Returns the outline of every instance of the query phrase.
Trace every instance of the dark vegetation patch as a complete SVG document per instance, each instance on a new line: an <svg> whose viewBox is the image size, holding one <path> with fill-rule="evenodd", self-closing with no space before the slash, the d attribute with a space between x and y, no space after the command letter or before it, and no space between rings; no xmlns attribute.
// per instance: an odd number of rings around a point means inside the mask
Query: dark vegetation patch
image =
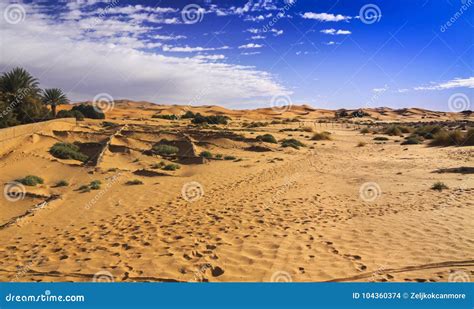
<svg viewBox="0 0 474 309"><path fill-rule="evenodd" d="M74 144L66 143L56 143L49 150L50 154L57 158L64 159L72 159L84 162L88 160L88 156L80 152L80 147Z"/></svg>
<svg viewBox="0 0 474 309"><path fill-rule="evenodd" d="M281 146L284 147L291 147L297 149L298 149L301 147L305 147L305 144L293 138L289 139L283 139L281 142Z"/></svg>
<svg viewBox="0 0 474 309"><path fill-rule="evenodd" d="M23 178L15 180L23 185L30 186L35 186L39 184L43 184L44 182L44 181L41 177L33 175L29 175Z"/></svg>

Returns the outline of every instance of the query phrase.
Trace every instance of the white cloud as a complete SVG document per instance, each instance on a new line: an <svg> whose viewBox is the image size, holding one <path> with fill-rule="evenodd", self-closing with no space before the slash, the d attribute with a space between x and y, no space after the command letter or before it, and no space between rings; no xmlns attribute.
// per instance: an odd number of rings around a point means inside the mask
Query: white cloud
<svg viewBox="0 0 474 309"><path fill-rule="evenodd" d="M252 21L257 22L265 20L265 17L262 15L254 16L248 15L243 19L246 21Z"/></svg>
<svg viewBox="0 0 474 309"><path fill-rule="evenodd" d="M250 55L254 55L259 54L261 53L259 51L255 51L253 52L243 52L240 54L246 56Z"/></svg>
<svg viewBox="0 0 474 309"><path fill-rule="evenodd" d="M371 90L376 93L381 93L385 92L389 89L388 85L383 86L385 87L379 88L375 88Z"/></svg>
<svg viewBox="0 0 474 309"><path fill-rule="evenodd" d="M262 29L252 28L250 28L245 31L252 33L250 34L256 34L269 33L267 32L273 33L274 36L278 36L283 34L284 31L283 30L279 30L275 28L267 29L266 28Z"/></svg>
<svg viewBox="0 0 474 309"><path fill-rule="evenodd" d="M247 43L249 44L242 45L237 48L242 49L246 49L259 48L263 47L263 45L254 43Z"/></svg>
<svg viewBox="0 0 474 309"><path fill-rule="evenodd" d="M99 10L104 14L123 14L127 15L139 12L158 13L160 14L165 13L174 13L178 11L178 9L171 8L167 7L168 8L158 7L151 7L139 5L118 6L114 6L110 5L104 8Z"/></svg>
<svg viewBox="0 0 474 309"><path fill-rule="evenodd" d="M254 28L250 28L245 31L252 33L253 34L257 34L262 32L262 30Z"/></svg>
<svg viewBox="0 0 474 309"><path fill-rule="evenodd" d="M474 77L471 77L467 78L456 78L446 82L440 83L433 83L432 85L415 87L414 90L443 90L457 88L474 88Z"/></svg>
<svg viewBox="0 0 474 309"><path fill-rule="evenodd" d="M205 60L217 61L218 60L224 60L226 57L224 55L220 54L215 54L213 55L198 55L194 57L194 59Z"/></svg>
<svg viewBox="0 0 474 309"><path fill-rule="evenodd" d="M302 52L304 51L298 51L294 53L298 56L304 54L302 55L307 55L310 53L307 51Z"/></svg>
<svg viewBox="0 0 474 309"><path fill-rule="evenodd" d="M332 28L330 29L324 29L320 31L321 33L333 35L347 35L351 34L351 31L345 30L337 30Z"/></svg>
<svg viewBox="0 0 474 309"><path fill-rule="evenodd" d="M346 16L339 14L333 15L335 14L323 13L319 13L307 12L302 15L303 18L308 19L312 19L321 21L326 22L332 22L347 21L351 19L351 17L350 16Z"/></svg>
<svg viewBox="0 0 474 309"><path fill-rule="evenodd" d="M284 31L282 30L278 30L274 28L273 28L269 31L271 32L275 35L273 36L278 36L283 34Z"/></svg>
<svg viewBox="0 0 474 309"><path fill-rule="evenodd" d="M52 16L46 17L35 11L33 5L23 4L28 15L24 21L15 25L7 24L3 18L0 19L0 36L2 43L0 47L0 64L3 72L15 66L24 67L40 80L42 87L61 87L73 101L90 100L98 93L108 93L117 99L126 98L170 104L187 104L191 102L198 104L227 104L255 102L270 98L277 94L292 94L278 83L271 74L246 66L217 62L211 59L169 57L158 53L140 50L148 44L155 45L159 43L146 39L154 34L145 25L129 24L125 29L118 27L118 22L110 23L106 22L99 31L88 31L80 26L79 21L58 19ZM200 47L199 51L222 49L229 47L211 48ZM0 3L0 13L4 10L5 4ZM191 46L184 49L196 49Z"/></svg>
<svg viewBox="0 0 474 309"><path fill-rule="evenodd" d="M261 39L265 39L265 36L257 35L255 35L250 38L254 40Z"/></svg>
<svg viewBox="0 0 474 309"><path fill-rule="evenodd" d="M331 45L335 45L339 44L333 41L328 41L330 42L326 42L323 44L331 46Z"/></svg>
<svg viewBox="0 0 474 309"><path fill-rule="evenodd" d="M166 41L173 40L185 39L187 37L183 35L175 35L177 36L171 35L154 35L153 38L155 39L162 40Z"/></svg>
<svg viewBox="0 0 474 309"><path fill-rule="evenodd" d="M215 47L193 47L187 46L181 47L168 45L164 45L163 47L163 51L170 52L197 52L208 51L223 50L231 48L229 46Z"/></svg>

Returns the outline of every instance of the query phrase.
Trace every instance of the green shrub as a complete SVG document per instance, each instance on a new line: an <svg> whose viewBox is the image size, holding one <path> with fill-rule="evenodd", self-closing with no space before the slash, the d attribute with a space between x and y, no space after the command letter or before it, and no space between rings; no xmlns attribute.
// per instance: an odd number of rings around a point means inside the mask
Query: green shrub
<svg viewBox="0 0 474 309"><path fill-rule="evenodd" d="M151 168L154 169L161 169L167 164L163 161L159 162L161 163L156 163L151 165Z"/></svg>
<svg viewBox="0 0 474 309"><path fill-rule="evenodd" d="M236 160L236 157L234 156L228 155L224 157L224 160Z"/></svg>
<svg viewBox="0 0 474 309"><path fill-rule="evenodd" d="M207 159L212 158L212 156L211 152L207 151L202 151L200 154L201 157L207 158L209 158Z"/></svg>
<svg viewBox="0 0 474 309"><path fill-rule="evenodd" d="M64 180L60 180L60 181L56 183L55 187L60 187L69 186L69 183L68 182Z"/></svg>
<svg viewBox="0 0 474 309"><path fill-rule="evenodd" d="M415 129L414 134L418 135L426 139L433 139L434 135L438 133L443 130L440 126L430 125L426 125L428 126L422 126Z"/></svg>
<svg viewBox="0 0 474 309"><path fill-rule="evenodd" d="M170 171L174 171L178 169L180 169L180 165L176 164L168 164L164 166L163 169L164 170Z"/></svg>
<svg viewBox="0 0 474 309"><path fill-rule="evenodd" d="M216 154L215 157L217 159L222 159L223 155L221 154Z"/></svg>
<svg viewBox="0 0 474 309"><path fill-rule="evenodd" d="M245 125L245 127L250 128L264 127L268 125L268 123L262 122L252 122L250 123Z"/></svg>
<svg viewBox="0 0 474 309"><path fill-rule="evenodd" d="M156 114L152 116L152 118L156 118L170 120L176 120L179 118L176 115L172 114L166 114L162 115L160 114Z"/></svg>
<svg viewBox="0 0 474 309"><path fill-rule="evenodd" d="M434 190L440 191L440 192L445 189L448 189L448 186L442 182L436 182L436 183L432 185L431 189Z"/></svg>
<svg viewBox="0 0 474 309"><path fill-rule="evenodd" d="M204 116L199 113L197 113L194 117L192 121L192 123L197 124L207 123L208 124L227 124L229 119L230 118L226 116L216 115L208 116Z"/></svg>
<svg viewBox="0 0 474 309"><path fill-rule="evenodd" d="M101 185L101 181L99 180L95 180L91 182L89 186L91 188L89 189L96 190L100 189Z"/></svg>
<svg viewBox="0 0 474 309"><path fill-rule="evenodd" d="M84 115L84 117L94 119L105 119L105 114L97 108L91 105L81 104L77 105L72 108L72 111L78 111Z"/></svg>
<svg viewBox="0 0 474 309"><path fill-rule="evenodd" d="M351 116L354 118L358 118L370 116L371 115L366 112L362 110L356 110L351 113Z"/></svg>
<svg viewBox="0 0 474 309"><path fill-rule="evenodd" d="M183 115L180 117L183 119L187 119L194 118L195 116L195 115L192 111L188 111Z"/></svg>
<svg viewBox="0 0 474 309"><path fill-rule="evenodd" d="M124 184L129 185L141 185L144 183L140 180L136 179L128 181Z"/></svg>
<svg viewBox="0 0 474 309"><path fill-rule="evenodd" d="M385 141L389 140L389 138L381 136L377 136L379 137L376 137L372 140L379 141Z"/></svg>
<svg viewBox="0 0 474 309"><path fill-rule="evenodd" d="M431 141L430 145L435 146L468 146L470 142L472 146L472 136L473 135L469 135L469 131L472 134L472 129L465 133L464 133L459 130L450 131L442 130L435 134L432 141Z"/></svg>
<svg viewBox="0 0 474 309"><path fill-rule="evenodd" d="M387 127L384 132L385 134L393 136L399 136L403 134L401 133L409 133L412 131L411 128L404 126L394 125L390 125L392 126Z"/></svg>
<svg viewBox="0 0 474 309"><path fill-rule="evenodd" d="M328 132L316 132L311 139L312 140L317 140L315 141L324 140L331 140L330 133Z"/></svg>
<svg viewBox="0 0 474 309"><path fill-rule="evenodd" d="M76 118L76 120L82 120L85 118L83 114L80 111L76 110L62 110L57 113L56 118Z"/></svg>
<svg viewBox="0 0 474 309"><path fill-rule="evenodd" d="M57 158L64 159L72 159L84 162L88 160L88 157L84 154L80 152L80 148L76 145L68 143L56 143L49 150L50 154Z"/></svg>
<svg viewBox="0 0 474 309"><path fill-rule="evenodd" d="M178 153L179 152L179 148L174 146L163 144L155 144L152 149L157 153L160 155L173 155Z"/></svg>
<svg viewBox="0 0 474 309"><path fill-rule="evenodd" d="M297 149L299 149L299 147L305 147L305 145L301 142L293 138L289 139L283 139L281 142L281 146L284 147L291 147Z"/></svg>
<svg viewBox="0 0 474 309"><path fill-rule="evenodd" d="M273 135L269 134L263 134L265 135L260 135L256 137L257 140L269 143L277 143L277 141L275 137Z"/></svg>
<svg viewBox="0 0 474 309"><path fill-rule="evenodd" d="M79 187L78 190L84 192L90 192L91 190L89 185L83 185Z"/></svg>
<svg viewBox="0 0 474 309"><path fill-rule="evenodd" d="M371 131L367 128L364 128L360 130L360 133L365 134L371 133L369 132Z"/></svg>
<svg viewBox="0 0 474 309"><path fill-rule="evenodd" d="M335 118L343 118L349 116L348 112L346 112L348 111L344 109L340 109L335 112Z"/></svg>
<svg viewBox="0 0 474 309"><path fill-rule="evenodd" d="M44 182L44 180L40 177L32 175L29 175L21 179L17 179L16 181L24 185L29 186L35 186L39 184L43 184Z"/></svg>

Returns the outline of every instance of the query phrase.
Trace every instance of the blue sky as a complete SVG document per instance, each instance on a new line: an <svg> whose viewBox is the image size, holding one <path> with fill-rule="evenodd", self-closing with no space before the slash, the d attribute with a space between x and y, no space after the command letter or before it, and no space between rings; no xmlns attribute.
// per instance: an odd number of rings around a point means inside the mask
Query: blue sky
<svg viewBox="0 0 474 309"><path fill-rule="evenodd" d="M0 70L5 71L15 66L22 66L38 76L43 87L62 87L73 100L91 100L99 94L106 93L116 99L125 98L150 101L162 104L216 104L233 108L272 106L277 99L294 104L308 104L316 108L399 107L419 107L437 110L453 110L453 97L458 98L456 109L472 109L474 89L474 48L473 44L474 6L471 0L411 0L389 1L328 0L182 1L121 1L14 2L1 0L0 49Z"/></svg>

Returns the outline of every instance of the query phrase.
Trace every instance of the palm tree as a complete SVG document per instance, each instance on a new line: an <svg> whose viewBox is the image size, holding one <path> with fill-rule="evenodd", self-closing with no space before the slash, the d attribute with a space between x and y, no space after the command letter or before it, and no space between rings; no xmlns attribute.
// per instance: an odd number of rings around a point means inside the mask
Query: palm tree
<svg viewBox="0 0 474 309"><path fill-rule="evenodd" d="M25 97L26 96L33 96L39 93L38 83L39 84L38 80L32 76L29 72L22 68L16 67L10 71L3 74L0 78L0 92L2 93L10 99L15 99L19 96Z"/></svg>
<svg viewBox="0 0 474 309"><path fill-rule="evenodd" d="M22 123L25 123L36 117L40 116L41 112L40 108L36 103L39 93L38 80L23 68L16 67L8 72L4 73L0 76L0 97L11 111L9 115Z"/></svg>
<svg viewBox="0 0 474 309"><path fill-rule="evenodd" d="M69 100L62 90L58 88L53 88L49 89L44 89L41 95L43 103L47 105L51 105L51 110L54 118L55 116L56 118L56 106L61 104L65 104L69 103Z"/></svg>

